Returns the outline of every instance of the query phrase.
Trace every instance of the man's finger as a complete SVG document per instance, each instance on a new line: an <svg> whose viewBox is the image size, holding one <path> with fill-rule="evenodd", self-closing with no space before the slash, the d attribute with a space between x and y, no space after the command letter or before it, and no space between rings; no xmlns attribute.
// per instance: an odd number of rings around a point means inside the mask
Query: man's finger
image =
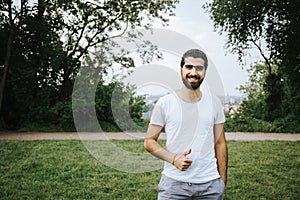
<svg viewBox="0 0 300 200"><path fill-rule="evenodd" d="M187 150L185 153L184 151L184 156L186 156L191 153L191 149Z"/></svg>

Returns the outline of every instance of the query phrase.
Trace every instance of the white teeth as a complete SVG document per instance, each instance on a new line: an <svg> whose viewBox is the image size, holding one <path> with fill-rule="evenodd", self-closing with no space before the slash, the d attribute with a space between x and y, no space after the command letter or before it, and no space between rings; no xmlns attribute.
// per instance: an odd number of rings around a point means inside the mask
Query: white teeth
<svg viewBox="0 0 300 200"><path fill-rule="evenodd" d="M196 77L188 77L188 79L193 79L198 80L198 78Z"/></svg>

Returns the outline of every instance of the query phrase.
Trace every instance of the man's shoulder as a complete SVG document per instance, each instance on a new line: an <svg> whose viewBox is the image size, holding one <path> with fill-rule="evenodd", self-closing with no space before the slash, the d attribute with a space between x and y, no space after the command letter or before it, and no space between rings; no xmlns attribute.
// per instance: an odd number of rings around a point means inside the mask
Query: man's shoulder
<svg viewBox="0 0 300 200"><path fill-rule="evenodd" d="M219 97L215 94L213 94L209 92L203 92L203 96L207 98L207 99L212 101L214 103L220 103L221 101Z"/></svg>
<svg viewBox="0 0 300 200"><path fill-rule="evenodd" d="M155 105L160 107L163 108L169 108L174 106L178 106L178 98L176 94L174 93L169 93L159 98Z"/></svg>
<svg viewBox="0 0 300 200"><path fill-rule="evenodd" d="M177 97L175 93L169 93L165 95L160 97L158 101L164 102L168 102L172 100L177 99Z"/></svg>

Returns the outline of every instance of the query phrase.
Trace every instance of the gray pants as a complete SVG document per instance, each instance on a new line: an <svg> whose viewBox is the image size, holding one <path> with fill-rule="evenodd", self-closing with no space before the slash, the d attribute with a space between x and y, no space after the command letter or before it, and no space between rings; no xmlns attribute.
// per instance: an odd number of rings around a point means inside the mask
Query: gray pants
<svg viewBox="0 0 300 200"><path fill-rule="evenodd" d="M162 200L171 199L173 200L178 199L184 200L182 199L202 199L209 200L207 199L216 200L221 200L223 196L225 189L225 185L222 179L220 178L204 183L197 183L197 184L185 182L178 181L168 177L164 175L162 175L160 182L158 186L158 200Z"/></svg>

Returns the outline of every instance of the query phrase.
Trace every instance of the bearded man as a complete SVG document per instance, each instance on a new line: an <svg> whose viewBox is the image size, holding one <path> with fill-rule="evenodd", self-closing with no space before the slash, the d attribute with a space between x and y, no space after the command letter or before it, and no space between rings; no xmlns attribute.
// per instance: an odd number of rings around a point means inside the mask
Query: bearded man
<svg viewBox="0 0 300 200"><path fill-rule="evenodd" d="M171 199L222 199L225 190L227 178L227 162L228 158L227 147L224 131L224 126L225 118L223 108L218 98L208 93L201 91L200 86L204 79L207 71L208 61L206 54L202 51L198 49L192 49L184 53L180 64L180 68L183 84L180 90L162 97L157 102L153 111L144 142L145 149L155 156L165 161L161 179L158 188L158 200ZM162 147L157 141L164 127L166 134L166 148Z"/></svg>

